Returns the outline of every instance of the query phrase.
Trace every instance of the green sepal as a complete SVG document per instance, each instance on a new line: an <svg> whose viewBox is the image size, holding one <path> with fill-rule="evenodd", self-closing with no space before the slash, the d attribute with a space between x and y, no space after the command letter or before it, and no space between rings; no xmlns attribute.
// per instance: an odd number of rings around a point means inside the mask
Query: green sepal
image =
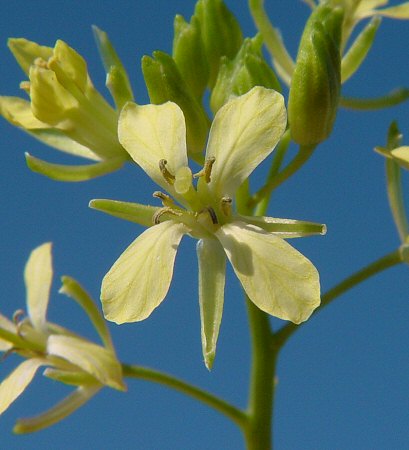
<svg viewBox="0 0 409 450"><path fill-rule="evenodd" d="M119 201L107 199L95 199L90 201L89 206L90 208L98 210L116 217L142 225L142 226L149 227L153 225L153 218L156 212L162 208L152 206L128 202Z"/></svg>
<svg viewBox="0 0 409 450"><path fill-rule="evenodd" d="M153 53L153 58L145 55L142 59L142 71L144 76L150 99L153 104L162 104L168 101L174 102L182 109L186 121L187 135L187 145L189 153L197 153L203 150L207 137L210 124L203 106L198 102L181 75L175 62L171 56L163 52L157 51Z"/></svg>
<svg viewBox="0 0 409 450"><path fill-rule="evenodd" d="M174 35L172 56L183 78L196 98L200 100L202 97L207 85L210 71L200 30L200 25L198 20L194 15L188 24L181 15L176 15L174 23Z"/></svg>
<svg viewBox="0 0 409 450"><path fill-rule="evenodd" d="M261 86L281 92L281 86L274 72L266 62L262 55L262 50L263 40L261 35L258 35L253 38L246 38L234 59L230 59L227 57L222 57L217 80L211 94L210 105L213 113L216 113L221 106L226 103L231 95L239 96L246 93L255 86Z"/></svg>
<svg viewBox="0 0 409 450"><path fill-rule="evenodd" d="M124 105L127 101L133 101L134 97L128 75L107 34L96 26L92 26L96 43L107 75L106 81L106 85L110 92L114 100L117 110L121 110Z"/></svg>
<svg viewBox="0 0 409 450"><path fill-rule="evenodd" d="M115 171L122 167L125 162L123 158L114 158L93 164L81 165L65 165L46 162L27 153L25 155L27 165L32 171L40 174L57 181L74 182L86 181Z"/></svg>
<svg viewBox="0 0 409 450"><path fill-rule="evenodd" d="M388 131L386 149L382 150L389 152L390 157L386 157L386 177L387 181L386 185L389 203L394 221L396 226L402 243L407 243L409 235L409 227L405 205L401 176L401 171L400 163L393 156L394 149L399 148L402 142L402 135L399 130L396 122L392 122Z"/></svg>
<svg viewBox="0 0 409 450"><path fill-rule="evenodd" d="M327 138L332 130L338 107L341 82L341 59L340 52L343 8L332 8L323 4L315 9L308 20L300 42L295 69L291 81L288 110L291 133L293 140L301 145L315 145Z"/></svg>
<svg viewBox="0 0 409 450"><path fill-rule="evenodd" d="M210 68L209 87L212 89L216 81L220 63L220 57L226 56L232 59L239 50L243 40L242 32L239 23L226 6L222 0L199 0L196 4L194 15L198 18L201 28L201 32L208 61Z"/></svg>
<svg viewBox="0 0 409 450"><path fill-rule="evenodd" d="M358 36L342 59L341 66L341 82L343 83L351 77L358 69L363 62L370 49L371 48L377 31L381 22L381 17L374 17Z"/></svg>
<svg viewBox="0 0 409 450"><path fill-rule="evenodd" d="M81 371L76 372L64 370L56 369L51 367L46 369L43 373L44 376L51 379L68 385L77 386L83 386L88 384L92 385L93 383L95 386L95 378L85 372Z"/></svg>
<svg viewBox="0 0 409 450"><path fill-rule="evenodd" d="M76 280L68 276L61 276L62 285L58 293L64 294L78 303L80 307L84 310L104 344L106 348L114 350L107 324L92 298Z"/></svg>
<svg viewBox="0 0 409 450"><path fill-rule="evenodd" d="M237 220L243 221L251 224L263 229L264 230L275 234L285 239L291 238L304 237L314 235L325 235L327 230L325 224L323 224L306 221L259 216L247 216L237 215Z"/></svg>

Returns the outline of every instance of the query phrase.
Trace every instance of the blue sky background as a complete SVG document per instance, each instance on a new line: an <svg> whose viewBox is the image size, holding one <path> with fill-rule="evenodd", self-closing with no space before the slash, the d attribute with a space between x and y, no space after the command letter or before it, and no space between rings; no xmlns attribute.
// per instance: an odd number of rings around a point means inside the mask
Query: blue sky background
<svg viewBox="0 0 409 450"><path fill-rule="evenodd" d="M405 449L409 440L409 326L409 270L405 265L387 271L339 299L303 326L286 345L279 361L274 443L279 450L360 449ZM117 173L87 183L71 184L57 183L30 172L24 164L24 150L49 161L62 162L72 160L36 142L1 119L0 124L1 172L0 233L0 311L9 316L26 303L22 269L31 250L42 242L53 241L55 274L49 317L89 337L96 338L83 313L69 300L58 294L60 275L73 275L98 300L101 279L120 254L142 230L136 225L87 209L91 198L108 198L149 203L155 187L141 170L130 166ZM340 112L331 138L320 146L306 167L274 194L269 215L324 222L329 227L327 236L292 241L320 270L323 292L360 267L395 249L399 243L386 198L383 158L372 151L374 146L384 144L387 127L396 118L409 144L409 104L378 112ZM134 449L244 449L239 431L223 417L192 400L160 386L137 380L128 380L128 394L106 389L71 417L56 426L33 435L15 436L10 432L16 418L31 416L50 407L70 390L39 375L27 391L0 419L0 447L8 450ZM103 70L94 43L90 25L95 24L108 32L130 74L138 103L148 102L140 69L140 57L157 49L171 51L173 17L178 12L188 19L193 12L194 1L89 0L86 4L81 1L2 1L0 24L0 95L20 95L18 84L25 78L6 46L7 37L25 37L51 47L58 38L66 41L86 58L93 81L106 94ZM186 237L177 255L174 279L166 301L144 323L110 326L121 360L169 371L216 393L242 407L246 405L249 362L249 342L246 313L239 285L232 273L228 273L224 315L214 370L209 374L202 362L194 242ZM364 67L343 88L344 95L376 96L409 83L408 57L409 23L385 19ZM306 5L296 0L265 1L274 24L279 26L291 53L295 56L301 31L309 11ZM238 17L246 36L255 33L245 0L226 2ZM18 362L15 356L0 364L0 379L7 375Z"/></svg>

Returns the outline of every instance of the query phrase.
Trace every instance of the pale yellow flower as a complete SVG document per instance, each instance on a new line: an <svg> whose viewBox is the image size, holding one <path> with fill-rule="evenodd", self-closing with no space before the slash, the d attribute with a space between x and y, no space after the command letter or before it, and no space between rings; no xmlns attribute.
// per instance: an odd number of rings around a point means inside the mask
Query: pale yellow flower
<svg viewBox="0 0 409 450"><path fill-rule="evenodd" d="M175 103L140 106L129 102L122 111L119 122L119 139L136 163L159 185L170 194L154 193L163 201L163 208L149 209L134 204L135 220L141 215L141 223L145 224L149 213L155 223L137 238L123 253L105 276L102 285L101 296L105 317L117 323L138 321L147 318L166 296L171 282L175 257L181 238L186 234L198 240L197 251L199 266L199 296L202 324L202 339L205 362L210 368L214 356L223 307L226 257L230 262L247 295L262 310L274 316L297 323L305 321L320 303L319 274L311 262L282 239L323 232L323 226L282 219L242 216L234 212L233 198L237 189L273 150L286 128L286 114L283 97L275 91L256 86L245 95L232 99L217 112L210 131L204 169L194 176L188 166L185 119L181 110ZM91 201L91 207L104 210L104 201ZM127 218L133 216L130 212L119 216ZM199 178L197 186L192 183L195 177Z"/></svg>
<svg viewBox="0 0 409 450"><path fill-rule="evenodd" d="M74 280L68 277L64 277L61 291L74 298L84 309L90 317L102 340L105 345L97 345L62 327L47 321L46 315L52 279L51 243L47 243L33 250L25 268L25 280L27 292L27 317L20 321L22 310L16 313L13 322L0 314L0 351L17 353L25 359L0 385L0 415L23 393L40 367L45 366L44 375L48 377L76 387L75 391L62 401L46 412L36 417L19 420L15 428L16 432L24 433L38 430L58 422L79 408L104 386L108 386L124 391L121 366L116 357L108 330L94 303Z"/></svg>
<svg viewBox="0 0 409 450"><path fill-rule="evenodd" d="M22 38L8 40L10 49L29 80L21 83L21 87L29 96L29 100L17 97L0 96L0 114L11 123L48 145L72 155L92 160L94 164L75 166L69 166L47 163L27 154L27 163L32 170L42 173L52 178L67 181L81 181L119 169L129 157L118 141L117 134L118 113L101 95L94 87L88 73L85 60L73 49L61 40L57 41L54 48L42 46Z"/></svg>

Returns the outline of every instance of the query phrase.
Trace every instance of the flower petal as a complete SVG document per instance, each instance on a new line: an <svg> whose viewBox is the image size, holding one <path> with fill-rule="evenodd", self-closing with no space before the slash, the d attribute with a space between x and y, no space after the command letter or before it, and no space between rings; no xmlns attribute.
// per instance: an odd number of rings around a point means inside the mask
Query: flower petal
<svg viewBox="0 0 409 450"><path fill-rule="evenodd" d="M127 103L120 114L118 129L119 141L139 166L159 185L173 194L173 188L165 179L159 167L160 160L167 160L166 168L174 176L178 169L187 165L186 138L186 130L185 121L182 111L175 103L168 102L161 105L146 105L140 106L133 103Z"/></svg>
<svg viewBox="0 0 409 450"><path fill-rule="evenodd" d="M201 320L201 333L203 354L206 366L210 370L213 364L218 336L222 317L224 300L225 272L226 258L223 249L218 241L214 239L201 239L197 244L197 251L199 270L199 300Z"/></svg>
<svg viewBox="0 0 409 450"><path fill-rule="evenodd" d="M45 243L33 250L26 264L24 275L27 293L27 307L29 317L34 328L40 331L45 330L46 320L46 313L48 304L53 273L52 264L51 243Z"/></svg>
<svg viewBox="0 0 409 450"><path fill-rule="evenodd" d="M29 359L21 363L0 385L0 415L9 407L12 402L18 398L30 383L39 367L45 364L44 360L33 358L34 359Z"/></svg>
<svg viewBox="0 0 409 450"><path fill-rule="evenodd" d="M239 186L251 173L272 151L280 139L286 127L286 113L283 96L275 91L260 87L255 87L246 94L229 101L217 112L211 128L206 155L207 159L214 157L215 161L211 174L211 180L208 185L209 189L219 197L226 195L232 197Z"/></svg>
<svg viewBox="0 0 409 450"><path fill-rule="evenodd" d="M147 318L158 305L162 302L168 291L173 273L174 260L179 243L183 235L189 230L182 224L171 221L166 221L148 229L137 238L121 255L103 279L101 290L101 299L106 319L121 324L121 323L139 321Z"/></svg>
<svg viewBox="0 0 409 450"><path fill-rule="evenodd" d="M281 319L288 320L298 324L306 320L320 303L320 289L318 272L312 263L305 257L282 239L257 227L240 222L234 222L223 226L215 233L223 246L237 276L240 280L249 298L262 310Z"/></svg>
<svg viewBox="0 0 409 450"><path fill-rule="evenodd" d="M400 166L408 170L409 170L409 146L402 146L394 149L390 151L390 153L394 159L398 162Z"/></svg>
<svg viewBox="0 0 409 450"><path fill-rule="evenodd" d="M383 9L372 10L368 11L363 11L359 14L359 18L369 17L373 15L378 15L390 18L399 19L409 19L409 2L404 2L402 4Z"/></svg>
<svg viewBox="0 0 409 450"><path fill-rule="evenodd" d="M12 431L19 434L34 432L53 425L62 420L74 412L83 405L99 391L102 386L97 384L84 387L81 386L68 396L52 408L45 412L35 417L23 419L19 419Z"/></svg>
<svg viewBox="0 0 409 450"><path fill-rule="evenodd" d="M50 355L57 356L64 359L77 366L94 377L101 383L116 389L122 390L126 389L122 379L122 371L121 366L113 352L103 347L80 338L72 336L56 335L52 335L48 338L47 347L47 351Z"/></svg>
<svg viewBox="0 0 409 450"><path fill-rule="evenodd" d="M18 63L25 73L28 75L30 67L33 63L36 58L40 58L46 61L51 57L53 53L53 49L50 47L40 45L32 41L22 38L10 38L8 41L8 46L10 50L16 59Z"/></svg>

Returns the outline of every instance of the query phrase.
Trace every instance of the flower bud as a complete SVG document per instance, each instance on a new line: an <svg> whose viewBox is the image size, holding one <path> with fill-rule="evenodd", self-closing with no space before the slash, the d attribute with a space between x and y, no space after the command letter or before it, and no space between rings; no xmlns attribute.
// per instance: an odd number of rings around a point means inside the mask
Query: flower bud
<svg viewBox="0 0 409 450"><path fill-rule="evenodd" d="M301 145L315 145L327 138L331 132L336 116L340 94L341 76L341 60L340 49L343 18L343 8L332 8L324 4L313 11L307 23L301 39L294 72L291 81L288 110L291 133L293 140Z"/></svg>
<svg viewBox="0 0 409 450"><path fill-rule="evenodd" d="M241 46L243 38L240 26L236 19L226 6L222 0L198 0L195 9L195 14L200 24L201 32L208 62L210 66L210 76L208 85L212 89L216 81L220 63L220 57L225 56L233 58Z"/></svg>
<svg viewBox="0 0 409 450"><path fill-rule="evenodd" d="M194 15L188 24L181 15L176 15L174 24L173 58L182 76L196 98L201 99L208 82L209 76L209 67L206 56L204 45L201 34L199 21Z"/></svg>
<svg viewBox="0 0 409 450"><path fill-rule="evenodd" d="M164 52L157 51L153 53L153 58L145 55L142 59L142 70L150 99L153 104L160 104L170 101L175 102L183 111L185 118L187 130L187 140L188 152L195 153L202 151L206 140L209 127L209 121L203 108L194 96L180 73L176 64L172 57Z"/></svg>
<svg viewBox="0 0 409 450"><path fill-rule="evenodd" d="M261 35L258 35L252 39L246 38L234 59L223 57L221 63L217 80L212 92L210 103L212 111L216 113L218 109L226 103L231 95L239 96L246 93L255 86L261 86L273 89L277 91L281 91L280 85L273 71L263 58L261 51L263 41Z"/></svg>

